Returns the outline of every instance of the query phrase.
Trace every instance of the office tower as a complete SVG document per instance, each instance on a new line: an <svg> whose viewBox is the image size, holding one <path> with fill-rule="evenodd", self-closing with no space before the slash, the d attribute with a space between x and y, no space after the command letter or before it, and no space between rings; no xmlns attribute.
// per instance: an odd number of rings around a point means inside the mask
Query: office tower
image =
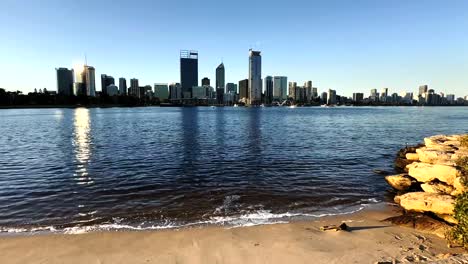
<svg viewBox="0 0 468 264"><path fill-rule="evenodd" d="M297 88L297 83L295 82L289 82L289 98L291 98L291 99L296 101L299 97L299 92Z"/></svg>
<svg viewBox="0 0 468 264"><path fill-rule="evenodd" d="M271 104L273 101L273 77L271 76L266 76L264 80L265 98L265 103L267 104Z"/></svg>
<svg viewBox="0 0 468 264"><path fill-rule="evenodd" d="M139 83L138 79L134 78L132 79L130 79L130 87L128 91L128 94L132 96L138 97L140 93L139 90Z"/></svg>
<svg viewBox="0 0 468 264"><path fill-rule="evenodd" d="M226 86L226 92L229 93L237 93L237 84L231 83L227 83Z"/></svg>
<svg viewBox="0 0 468 264"><path fill-rule="evenodd" d="M312 98L312 81L308 81L304 83L304 90L305 96L305 100L307 103L311 102Z"/></svg>
<svg viewBox="0 0 468 264"><path fill-rule="evenodd" d="M273 79L273 96L274 100L283 101L283 100L287 100L288 95L287 90L288 88L287 77L283 76L275 76Z"/></svg>
<svg viewBox="0 0 468 264"><path fill-rule="evenodd" d="M109 96L114 96L119 94L119 89L116 85L112 84L108 85L110 86L107 86L105 90L106 90L106 94Z"/></svg>
<svg viewBox="0 0 468 264"><path fill-rule="evenodd" d="M126 95L127 93L127 83L125 78L119 78L119 91L120 95Z"/></svg>
<svg viewBox="0 0 468 264"><path fill-rule="evenodd" d="M454 104L455 102L455 95L453 94L447 94L446 99L447 97L447 102L450 104Z"/></svg>
<svg viewBox="0 0 468 264"><path fill-rule="evenodd" d="M331 89L329 89L328 92L327 99L328 97L327 103L328 105L332 105L336 104L337 100L336 91Z"/></svg>
<svg viewBox="0 0 468 264"><path fill-rule="evenodd" d="M192 87L198 86L198 52L194 51L182 50L180 53L180 75L182 91L183 98L188 99L192 97Z"/></svg>
<svg viewBox="0 0 468 264"><path fill-rule="evenodd" d="M202 86L210 86L210 79L206 77L202 79Z"/></svg>
<svg viewBox="0 0 468 264"><path fill-rule="evenodd" d="M379 97L379 92L378 94L377 89L371 89L370 96L370 100L374 102L378 101Z"/></svg>
<svg viewBox="0 0 468 264"><path fill-rule="evenodd" d="M422 96L424 97L428 91L428 85L423 85L419 86L419 92L418 96Z"/></svg>
<svg viewBox="0 0 468 264"><path fill-rule="evenodd" d="M244 79L244 80L239 81L239 99L245 99L245 100L249 99L249 81L248 79Z"/></svg>
<svg viewBox="0 0 468 264"><path fill-rule="evenodd" d="M115 81L113 77L105 74L101 74L101 91L103 95L107 94L107 88L110 84L111 85L115 84Z"/></svg>
<svg viewBox="0 0 468 264"><path fill-rule="evenodd" d="M327 102L327 98L328 100L327 96L327 92L323 92L321 95L321 99L320 97L322 103L326 104Z"/></svg>
<svg viewBox="0 0 468 264"><path fill-rule="evenodd" d="M383 88L381 94L381 102L387 102L388 92L388 88Z"/></svg>
<svg viewBox="0 0 468 264"><path fill-rule="evenodd" d="M84 82L86 89L86 95L89 96L94 97L96 96L95 81L95 68L91 66L85 65L84 68L85 82Z"/></svg>
<svg viewBox="0 0 468 264"><path fill-rule="evenodd" d="M362 103L364 98L364 94L362 93L353 93L353 102L356 103Z"/></svg>
<svg viewBox="0 0 468 264"><path fill-rule="evenodd" d="M224 102L225 84L225 70L224 65L222 62L216 69L216 73L215 71L216 77L216 90L217 104L223 104Z"/></svg>
<svg viewBox="0 0 468 264"><path fill-rule="evenodd" d="M74 70L72 69L70 70L66 68L56 68L57 86L57 90L58 94L62 95L69 96L73 95Z"/></svg>
<svg viewBox="0 0 468 264"><path fill-rule="evenodd" d="M318 91L317 87L312 87L312 98L315 99L318 97Z"/></svg>
<svg viewBox="0 0 468 264"><path fill-rule="evenodd" d="M249 83L248 81L249 89L249 101L248 101L250 105L257 105L261 104L262 93L262 89L261 66L261 58L260 51L253 51L251 48L249 51Z"/></svg>
<svg viewBox="0 0 468 264"><path fill-rule="evenodd" d="M180 84L178 83L173 83L169 85L169 99L172 100L181 100L182 98L182 88Z"/></svg>
<svg viewBox="0 0 468 264"><path fill-rule="evenodd" d="M169 99L169 93L168 84L162 83L155 83L154 86L154 96L160 100L161 101Z"/></svg>
<svg viewBox="0 0 468 264"><path fill-rule="evenodd" d="M204 85L206 86L194 86L192 89L192 97L195 99L204 99L202 100L208 99L207 92L208 86Z"/></svg>

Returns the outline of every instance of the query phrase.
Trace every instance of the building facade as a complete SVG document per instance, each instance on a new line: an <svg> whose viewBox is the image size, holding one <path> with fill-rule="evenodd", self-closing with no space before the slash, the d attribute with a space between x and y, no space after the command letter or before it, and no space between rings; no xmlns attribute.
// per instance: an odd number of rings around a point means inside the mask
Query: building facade
<svg viewBox="0 0 468 264"><path fill-rule="evenodd" d="M169 93L168 84L162 83L155 83L154 86L154 96L160 100L161 101L169 99Z"/></svg>
<svg viewBox="0 0 468 264"><path fill-rule="evenodd" d="M287 77L283 76L275 76L273 79L273 99L276 101L280 101L287 100L288 95L287 90L288 88Z"/></svg>
<svg viewBox="0 0 468 264"><path fill-rule="evenodd" d="M125 78L119 78L119 94L122 95L126 95L127 93L127 83Z"/></svg>
<svg viewBox="0 0 468 264"><path fill-rule="evenodd" d="M262 90L261 63L262 65L261 58L261 51L254 51L250 48L249 57L249 96L248 101L249 105L260 105L262 97Z"/></svg>
<svg viewBox="0 0 468 264"><path fill-rule="evenodd" d="M244 79L244 80L239 81L239 99L247 102L247 101L249 98L249 81L248 79Z"/></svg>
<svg viewBox="0 0 468 264"><path fill-rule="evenodd" d="M94 97L96 96L95 75L95 68L91 66L85 65L84 68L85 81L86 93L87 96Z"/></svg>
<svg viewBox="0 0 468 264"><path fill-rule="evenodd" d="M266 76L264 79L264 88L265 90L264 95L265 93L264 99L266 104L271 104L273 101L273 94L274 90L273 83L273 77L271 76Z"/></svg>
<svg viewBox="0 0 468 264"><path fill-rule="evenodd" d="M103 95L107 94L107 87L110 85L114 85L115 83L115 81L113 77L105 74L101 74L101 91Z"/></svg>
<svg viewBox="0 0 468 264"><path fill-rule="evenodd" d="M74 89L74 70L72 69L70 70L66 68L56 68L57 86L57 90L58 94L68 96L70 96L74 94L73 87Z"/></svg>
<svg viewBox="0 0 468 264"><path fill-rule="evenodd" d="M192 87L198 86L198 52L191 50L192 51L185 50L180 51L180 77L181 81L180 84L182 88L182 92L183 98L188 99L192 98Z"/></svg>

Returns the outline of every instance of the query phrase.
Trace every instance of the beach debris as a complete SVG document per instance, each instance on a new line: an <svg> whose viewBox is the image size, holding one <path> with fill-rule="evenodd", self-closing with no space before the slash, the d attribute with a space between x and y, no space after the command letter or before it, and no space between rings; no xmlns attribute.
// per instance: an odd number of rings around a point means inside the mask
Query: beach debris
<svg viewBox="0 0 468 264"><path fill-rule="evenodd" d="M330 225L322 226L320 229L320 230L325 231L333 230L338 231L344 231L348 230L349 226L345 224L347 223L343 223L337 226L338 225Z"/></svg>

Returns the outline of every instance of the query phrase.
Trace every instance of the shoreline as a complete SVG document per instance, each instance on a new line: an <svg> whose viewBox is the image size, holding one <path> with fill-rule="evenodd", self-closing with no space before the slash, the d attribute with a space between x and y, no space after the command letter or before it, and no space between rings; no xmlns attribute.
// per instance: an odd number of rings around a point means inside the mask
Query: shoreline
<svg viewBox="0 0 468 264"><path fill-rule="evenodd" d="M368 208L352 214L322 217L314 220L294 221L288 223L268 224L246 227L229 228L221 226L208 226L146 231L100 231L82 234L50 234L28 235L0 236L0 263L287 263L310 263L311 258L316 263L348 263L352 260L357 263L374 263L378 261L401 261L406 259L437 260L440 254L452 253L464 253L460 248L448 249L443 239L408 228L395 226L381 220L397 215L400 210L390 205L386 205L381 208ZM349 226L349 231L321 231L319 227L343 222Z"/></svg>

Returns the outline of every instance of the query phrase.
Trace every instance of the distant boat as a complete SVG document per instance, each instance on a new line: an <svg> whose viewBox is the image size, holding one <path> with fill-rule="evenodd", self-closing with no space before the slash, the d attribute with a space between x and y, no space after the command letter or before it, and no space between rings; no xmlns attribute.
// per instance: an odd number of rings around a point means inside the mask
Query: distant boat
<svg viewBox="0 0 468 264"><path fill-rule="evenodd" d="M234 104L234 107L238 107L238 104Z"/></svg>
<svg viewBox="0 0 468 264"><path fill-rule="evenodd" d="M262 107L265 107L265 105L263 104L259 105Z"/></svg>
<svg viewBox="0 0 468 264"><path fill-rule="evenodd" d="M296 108L296 105L292 105L290 106L288 107L290 108Z"/></svg>

